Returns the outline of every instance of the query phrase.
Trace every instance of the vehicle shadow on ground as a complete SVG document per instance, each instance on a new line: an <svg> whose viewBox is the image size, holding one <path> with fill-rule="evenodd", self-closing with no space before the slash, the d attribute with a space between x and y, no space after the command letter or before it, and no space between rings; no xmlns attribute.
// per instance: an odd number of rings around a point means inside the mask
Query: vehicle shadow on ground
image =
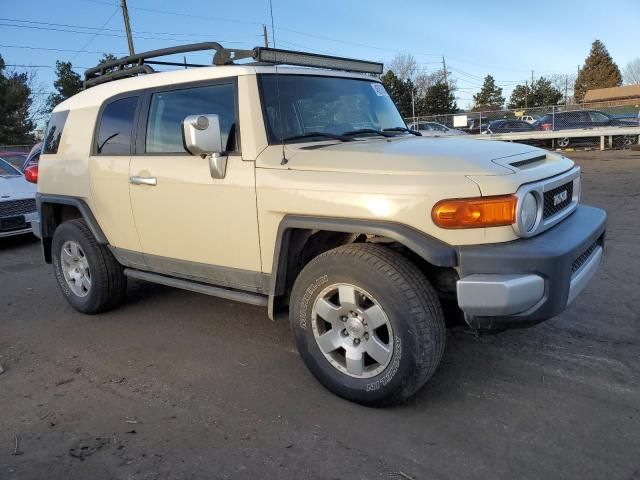
<svg viewBox="0 0 640 480"><path fill-rule="evenodd" d="M4 238L0 238L0 252L17 248L23 247L27 245L31 245L35 243L39 242L39 239L30 233L19 235Z"/></svg>

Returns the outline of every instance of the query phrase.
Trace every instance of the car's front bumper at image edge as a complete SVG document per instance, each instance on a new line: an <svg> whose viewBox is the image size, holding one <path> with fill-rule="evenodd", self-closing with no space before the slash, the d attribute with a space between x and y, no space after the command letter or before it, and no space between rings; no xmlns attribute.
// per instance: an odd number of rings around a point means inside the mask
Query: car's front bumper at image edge
<svg viewBox="0 0 640 480"><path fill-rule="evenodd" d="M13 229L9 230L0 230L0 238L2 238L30 233L34 233L34 226L39 225L39 216L37 212L33 212L24 214L25 224L24 228Z"/></svg>
<svg viewBox="0 0 640 480"><path fill-rule="evenodd" d="M563 311L586 286L597 270L603 254L606 219L606 213L601 209L580 205L569 217L551 229L535 237L500 244L459 247L458 256L460 278L457 283L458 304L470 326L481 329L499 329L529 326L557 315Z"/></svg>

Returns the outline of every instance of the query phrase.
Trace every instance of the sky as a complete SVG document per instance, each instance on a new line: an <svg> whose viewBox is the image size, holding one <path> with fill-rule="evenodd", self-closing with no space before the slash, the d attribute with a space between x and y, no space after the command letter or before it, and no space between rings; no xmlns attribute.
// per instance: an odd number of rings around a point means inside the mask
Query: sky
<svg viewBox="0 0 640 480"><path fill-rule="evenodd" d="M136 52L200 41L217 41L228 47L249 48L263 44L262 25L267 24L270 39L279 47L387 62L399 53L410 53L426 71L441 69L443 55L449 70L457 80L457 98L459 106L467 108L486 74L492 74L507 98L513 86L535 76L555 74L575 74L587 55L594 38L602 40L621 69L631 60L640 56L640 0L616 0L608 12L607 2L588 0L479 1L453 0L446 1L406 0L402 2L329 0L315 1L273 0L273 31L268 0L237 0L230 2L207 0L127 0ZM119 0L0 0L0 53L8 65L30 66L37 70L38 94L45 96L53 88L55 60L71 61L78 73L97 64L103 52L124 56L128 53ZM210 62L208 53L195 53L187 56L189 62ZM25 67L9 67L21 71Z"/></svg>

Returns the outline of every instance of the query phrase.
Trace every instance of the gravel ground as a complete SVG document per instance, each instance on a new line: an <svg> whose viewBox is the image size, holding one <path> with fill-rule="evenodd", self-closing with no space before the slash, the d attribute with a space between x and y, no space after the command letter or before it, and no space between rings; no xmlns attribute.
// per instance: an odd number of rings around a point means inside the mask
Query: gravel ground
<svg viewBox="0 0 640 480"><path fill-rule="evenodd" d="M640 277L640 152L591 152L570 153L583 168L584 202L605 208L609 214L606 256L598 276L570 308L560 316L534 328L478 337L464 327L449 331L445 359L432 381L408 404L390 409L370 409L346 402L323 389L306 370L295 352L286 321L269 322L263 309L150 284L130 283L127 305L108 314L88 318L72 310L59 293L50 266L42 263L39 243L30 237L0 240L0 390L0 479L210 479L214 478L433 479L640 479Z"/></svg>

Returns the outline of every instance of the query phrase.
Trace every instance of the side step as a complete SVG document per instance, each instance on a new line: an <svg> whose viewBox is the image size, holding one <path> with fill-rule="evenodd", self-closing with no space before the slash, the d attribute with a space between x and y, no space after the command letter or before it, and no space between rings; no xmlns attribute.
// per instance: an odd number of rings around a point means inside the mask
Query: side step
<svg viewBox="0 0 640 480"><path fill-rule="evenodd" d="M195 292L226 299L245 303L257 306L262 306L266 307L268 304L268 296L235 290L222 287L218 287L201 283L138 270L126 268L123 273L128 277L159 284Z"/></svg>

